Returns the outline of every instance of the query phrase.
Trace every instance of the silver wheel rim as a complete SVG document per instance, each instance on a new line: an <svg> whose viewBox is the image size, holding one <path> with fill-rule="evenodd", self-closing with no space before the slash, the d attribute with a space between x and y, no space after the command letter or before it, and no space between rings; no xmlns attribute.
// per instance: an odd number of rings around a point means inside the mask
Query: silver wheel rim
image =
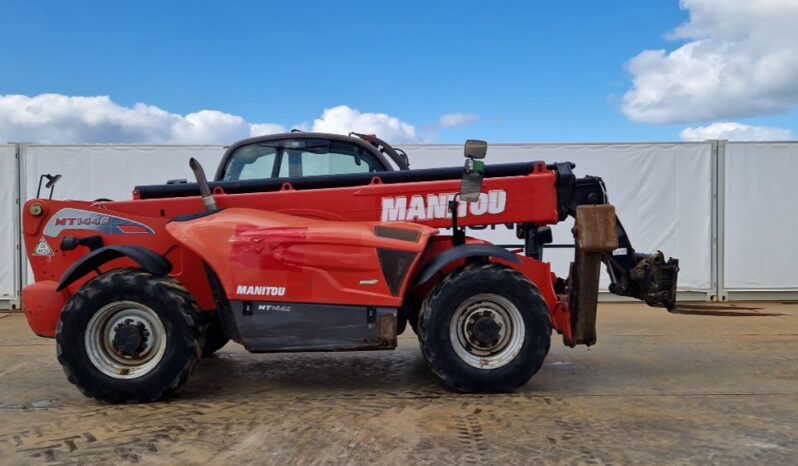
<svg viewBox="0 0 798 466"><path fill-rule="evenodd" d="M455 311L450 322L450 341L455 352L462 361L473 367L481 369L495 369L505 366L517 356L523 346L525 335L525 326L521 313L513 303L504 297L495 294L483 293L471 297L461 303ZM486 343L479 340L475 332L475 326L480 319L484 322L490 321L499 328L495 342Z"/></svg>
<svg viewBox="0 0 798 466"><path fill-rule="evenodd" d="M157 314L150 308L140 303L131 301L117 301L103 307L93 315L88 324L85 333L85 346L88 357L94 366L104 374L117 379L132 379L140 377L152 371L162 360L165 352L167 336L164 326ZM127 356L119 352L114 346L113 342L120 325L137 325L148 333L143 345L143 350L137 356Z"/></svg>

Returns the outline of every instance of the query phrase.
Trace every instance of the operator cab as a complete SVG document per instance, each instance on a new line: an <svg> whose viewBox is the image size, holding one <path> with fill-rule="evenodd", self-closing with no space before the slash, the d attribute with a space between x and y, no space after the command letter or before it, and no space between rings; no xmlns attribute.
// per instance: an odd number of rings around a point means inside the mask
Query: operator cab
<svg viewBox="0 0 798 466"><path fill-rule="evenodd" d="M385 172L408 168L406 156L402 157L398 153L404 154L373 136L351 133L357 137L317 133L307 133L295 132L254 138L242 141L231 147L226 153L216 174L215 181L238 181L303 177L314 176ZM389 158L395 161L396 169L389 162Z"/></svg>

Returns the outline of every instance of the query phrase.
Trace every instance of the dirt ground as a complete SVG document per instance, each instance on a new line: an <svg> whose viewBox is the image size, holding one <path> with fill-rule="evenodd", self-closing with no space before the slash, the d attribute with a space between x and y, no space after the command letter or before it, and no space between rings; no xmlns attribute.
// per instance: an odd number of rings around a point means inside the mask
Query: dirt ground
<svg viewBox="0 0 798 466"><path fill-rule="evenodd" d="M566 349L556 335L546 364L530 383L514 394L478 396L455 394L444 389L425 367L414 335L408 330L394 352L250 355L231 343L216 357L204 360L188 385L169 401L148 405L108 406L83 397L67 380L56 361L53 341L35 337L19 313L0 317L0 464L242 464L529 464L534 463L615 464L795 464L798 441L798 304L751 304L754 313L778 313L787 315L742 317L676 315L634 304L602 304L599 311L599 343L591 348Z"/></svg>

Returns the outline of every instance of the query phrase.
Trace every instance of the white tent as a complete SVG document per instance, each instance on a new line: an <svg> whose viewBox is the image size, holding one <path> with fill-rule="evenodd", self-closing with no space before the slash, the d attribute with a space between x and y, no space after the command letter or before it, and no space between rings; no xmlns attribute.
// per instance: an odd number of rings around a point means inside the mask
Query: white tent
<svg viewBox="0 0 798 466"><path fill-rule="evenodd" d="M652 252L658 249L681 260L679 287L682 299L794 299L798 294L798 275L792 268L798 261L798 249L792 245L798 231L798 184L791 180L798 169L798 143L734 143L711 141L700 143L616 144L490 144L486 164L534 160L576 162L576 176L594 175L604 178L611 199L638 252ZM223 146L151 146L105 145L57 146L24 144L0 146L0 213L8 220L0 223L0 308L18 300L20 285L30 281L24 256L18 249L19 213L17 200L21 193L22 202L35 196L39 177L42 173L61 174L63 178L55 188L55 198L90 199L131 199L133 185L162 183L170 179L194 179L187 162L191 156L198 158L212 177L223 152ZM462 145L405 145L413 169L462 165ZM520 244L512 229L499 224L468 233L500 244ZM558 274L565 275L573 251L566 249L546 249L544 256ZM554 227L555 243L572 244L569 221Z"/></svg>
<svg viewBox="0 0 798 466"><path fill-rule="evenodd" d="M15 303L18 297L19 263L18 247L19 233L17 209L18 187L17 178L16 145L0 145L0 218L4 219L0 223L0 308L7 307Z"/></svg>
<svg viewBox="0 0 798 466"><path fill-rule="evenodd" d="M654 252L658 249L680 259L679 289L685 291L711 292L712 143L651 144L533 144L489 145L486 164L539 160L551 163L569 161L576 163L574 171L577 176L593 175L602 177L606 183L610 200L628 232L633 245L639 252ZM425 168L446 165L459 165L463 163L462 146L444 145L403 146L411 159L411 168ZM566 249L549 249L544 252L544 259L552 262L556 273L566 276L573 251ZM498 225L496 230L483 230L481 236L498 243L520 243L512 231ZM555 243L565 244L574 242L571 234L572 220L553 227ZM602 276L604 288L608 283L606 277Z"/></svg>
<svg viewBox="0 0 798 466"><path fill-rule="evenodd" d="M723 231L722 252L724 289L731 297L744 298L770 297L775 299L794 298L794 292L798 291L798 246L798 183L794 180L798 171L798 143L725 143L722 179L724 183L722 218Z"/></svg>
<svg viewBox="0 0 798 466"><path fill-rule="evenodd" d="M610 196L638 251L652 252L658 247L683 261L679 289L709 293L711 284L711 143L689 144L636 144L544 145L540 144L490 145L486 164L535 160L576 162L576 175L602 176L607 183ZM212 176L224 149L218 146L135 146L113 145L65 146L23 145L21 149L23 164L23 190L28 198L34 197L39 176L43 173L61 173L63 178L56 188L55 198L92 199L101 198L130 199L133 185L140 184L162 183L169 179L194 178L188 167L188 157L197 157ZM409 155L412 168L423 168L462 165L462 145L415 145L403 147ZM501 225L483 230L473 230L468 233L502 244L519 244L513 230ZM559 275L566 275L573 252L567 249L548 249L544 255ZM572 243L569 221L555 227L555 243Z"/></svg>

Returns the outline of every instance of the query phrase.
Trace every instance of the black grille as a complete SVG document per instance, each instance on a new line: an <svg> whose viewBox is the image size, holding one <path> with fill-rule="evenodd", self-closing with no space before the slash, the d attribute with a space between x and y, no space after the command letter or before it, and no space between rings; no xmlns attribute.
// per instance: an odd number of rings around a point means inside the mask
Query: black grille
<svg viewBox="0 0 798 466"><path fill-rule="evenodd" d="M418 242L421 235L419 231L414 230L397 228L382 226L375 226L374 232L376 236L391 239L393 239L411 242Z"/></svg>
<svg viewBox="0 0 798 466"><path fill-rule="evenodd" d="M417 255L415 252L410 252L382 249L378 249L377 252L381 267L387 283L393 296L398 296L409 269Z"/></svg>

